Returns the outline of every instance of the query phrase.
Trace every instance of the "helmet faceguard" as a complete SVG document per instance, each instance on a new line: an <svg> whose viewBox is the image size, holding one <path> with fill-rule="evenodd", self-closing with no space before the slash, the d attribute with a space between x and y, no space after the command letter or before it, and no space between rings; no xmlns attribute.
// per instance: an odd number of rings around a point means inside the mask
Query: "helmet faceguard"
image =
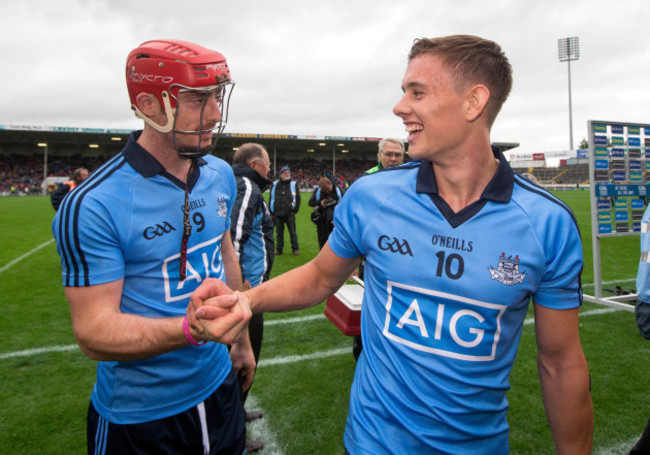
<svg viewBox="0 0 650 455"><path fill-rule="evenodd" d="M216 132L210 144L202 144L200 138L197 147L176 147L179 155L188 158L195 158L210 153L227 122L230 95L234 86L225 58L222 54L192 43L176 40L156 40L145 42L131 52L127 59L126 76L127 86L132 107L136 115L156 130L165 133L172 132L176 144L176 134L189 134L200 135L212 130ZM176 130L176 122L179 106L179 94L185 91L205 92L205 98L201 108L200 127L197 131ZM141 112L137 107L136 99L138 94L143 92L155 95L163 107L168 120L165 125L158 124ZM208 99L215 91L222 119L213 127L204 128L203 112Z"/></svg>

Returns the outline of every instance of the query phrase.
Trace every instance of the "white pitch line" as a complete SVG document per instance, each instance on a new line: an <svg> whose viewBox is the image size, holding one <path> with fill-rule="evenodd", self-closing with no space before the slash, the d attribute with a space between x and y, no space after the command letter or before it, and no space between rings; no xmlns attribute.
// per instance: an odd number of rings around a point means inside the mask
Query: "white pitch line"
<svg viewBox="0 0 650 455"><path fill-rule="evenodd" d="M263 359L258 363L258 368L275 365L291 363L309 360L331 357L331 356L340 355L350 352L350 348L340 348L326 351L322 351L307 355L298 355L282 357L270 359ZM24 357L51 352L60 352L73 350L79 347L75 344L70 345L39 348L0 354L0 360L17 357ZM282 320L272 321L268 324L275 325L299 322L324 318L324 315L313 315L302 318L290 318ZM623 310L612 308L603 308L580 313L580 317L604 314ZM524 325L529 325L534 323L534 318L529 318L524 321Z"/></svg>
<svg viewBox="0 0 650 455"><path fill-rule="evenodd" d="M282 449L278 444L275 432L272 431L268 423L268 419L265 416L247 424L247 439L264 442L264 447L263 451L264 455L285 455ZM247 411L258 410L264 411L259 405L257 398L253 394L249 394L247 398L245 407Z"/></svg>
<svg viewBox="0 0 650 455"><path fill-rule="evenodd" d="M277 357L270 359L263 359L258 362L258 368L269 366L286 364L309 360L321 359L353 352L351 347L345 347L347 348L342 348L325 351L321 351L310 354L302 355L296 355L281 357Z"/></svg>
<svg viewBox="0 0 650 455"><path fill-rule="evenodd" d="M593 453L593 455L627 455L631 449L636 443L640 436L631 438L627 440L613 445L608 447L601 448L597 448Z"/></svg>
<svg viewBox="0 0 650 455"><path fill-rule="evenodd" d="M247 424L252 439L264 442L264 453L268 455L285 455L278 443L275 434L270 428L265 419L263 418ZM271 359L262 359L258 364L258 368L332 357L351 353L351 347L344 347L300 356L296 355L292 356L278 357ZM62 352L77 349L78 345L73 345L25 350L0 355L0 360L9 358L29 356L51 352ZM634 444L637 438L633 438L610 447L597 450L594 455L603 455L626 454L628 448ZM283 320L272 321L272 325L300 322L322 318L322 315L315 315L302 318L290 318ZM580 317L591 316L605 314L622 310L611 308L605 308L580 313ZM247 400L247 409L259 409L256 398L251 393ZM534 324L534 317L524 320L524 325Z"/></svg>
<svg viewBox="0 0 650 455"><path fill-rule="evenodd" d="M313 320L322 319L326 318L324 314L315 315L300 317L291 318L274 320L268 321L264 320L264 327L268 326L300 322L305 322Z"/></svg>
<svg viewBox="0 0 650 455"><path fill-rule="evenodd" d="M11 261L1 268L0 269L0 273L3 272L8 269L12 266L39 250L51 243L54 242L54 239L50 239L50 240L38 246L19 257Z"/></svg>
<svg viewBox="0 0 650 455"><path fill-rule="evenodd" d="M64 346L55 346L51 347L30 349L21 351L16 351L0 355L0 360L17 357L26 357L45 353L56 352L63 352L73 350L79 347L75 344Z"/></svg>

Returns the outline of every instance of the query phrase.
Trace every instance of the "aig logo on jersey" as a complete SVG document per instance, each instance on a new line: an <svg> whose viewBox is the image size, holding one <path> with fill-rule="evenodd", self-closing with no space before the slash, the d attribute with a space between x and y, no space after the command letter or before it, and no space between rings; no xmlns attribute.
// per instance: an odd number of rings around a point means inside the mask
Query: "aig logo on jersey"
<svg viewBox="0 0 650 455"><path fill-rule="evenodd" d="M225 276L220 253L222 235L213 239L198 245L188 250L186 268L187 275L185 281L179 281L180 253L166 259L163 263L162 269L165 285L165 298L166 302L171 302L186 299L201 284L203 280L209 277L217 278L223 280Z"/></svg>
<svg viewBox="0 0 650 455"><path fill-rule="evenodd" d="M381 235L378 239L377 244L380 250L387 251L394 253L398 253L402 255L409 255L413 258L413 254L409 244L405 239L399 239L395 237L390 237L386 235Z"/></svg>
<svg viewBox="0 0 650 455"><path fill-rule="evenodd" d="M427 289L404 285L388 281L388 301L386 305L386 318L383 333L386 337L411 348L437 355L468 361L489 361L494 360L501 330L500 323L507 306L470 299Z"/></svg>

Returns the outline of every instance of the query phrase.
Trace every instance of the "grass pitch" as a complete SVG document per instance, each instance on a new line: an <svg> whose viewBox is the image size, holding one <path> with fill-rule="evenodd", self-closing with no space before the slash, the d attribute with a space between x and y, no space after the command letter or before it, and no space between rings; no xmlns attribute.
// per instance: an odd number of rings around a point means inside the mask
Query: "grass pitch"
<svg viewBox="0 0 650 455"><path fill-rule="evenodd" d="M61 285L60 266L50 229L54 212L46 197L0 197L0 303L3 313L0 326L0 454L85 454L85 417L97 363L85 357L74 345L68 308ZM323 316L324 303L311 309L294 313L267 314L260 366L252 391L255 402L265 413L263 432L252 435L263 438L268 447L262 453L341 455L343 450L342 438L347 410L347 402L355 365L351 350L351 339L343 335ZM595 422L594 454L627 453L642 431L650 414L648 383L650 368L650 344L639 336L632 313L585 303L581 311L581 338L591 372ZM553 454L554 449L544 412L536 369L536 350L533 323L524 328L518 355L511 377L509 421L511 428L511 454ZM632 236L601 241L603 280L609 287L633 288L639 256L639 237ZM305 193L297 222L301 256L283 255L276 258L272 275L277 275L312 258L318 251L315 226L309 221L310 208L306 204L309 194ZM583 280L586 294L593 294L593 271L588 191L558 192L573 209L581 228L585 258Z"/></svg>

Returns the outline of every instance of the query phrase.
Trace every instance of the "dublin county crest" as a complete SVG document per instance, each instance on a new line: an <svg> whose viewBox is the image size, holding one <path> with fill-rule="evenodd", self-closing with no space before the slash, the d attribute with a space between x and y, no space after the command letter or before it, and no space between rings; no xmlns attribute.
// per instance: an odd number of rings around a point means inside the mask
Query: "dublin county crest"
<svg viewBox="0 0 650 455"><path fill-rule="evenodd" d="M224 198L220 198L218 201L218 215L221 217L226 217L228 212L227 206Z"/></svg>
<svg viewBox="0 0 650 455"><path fill-rule="evenodd" d="M519 256L515 256L514 260L510 255L507 259L504 252L499 256L499 262L496 269L490 266L489 267L492 280L496 280L505 285L512 285L522 283L527 273L520 273L519 266Z"/></svg>

